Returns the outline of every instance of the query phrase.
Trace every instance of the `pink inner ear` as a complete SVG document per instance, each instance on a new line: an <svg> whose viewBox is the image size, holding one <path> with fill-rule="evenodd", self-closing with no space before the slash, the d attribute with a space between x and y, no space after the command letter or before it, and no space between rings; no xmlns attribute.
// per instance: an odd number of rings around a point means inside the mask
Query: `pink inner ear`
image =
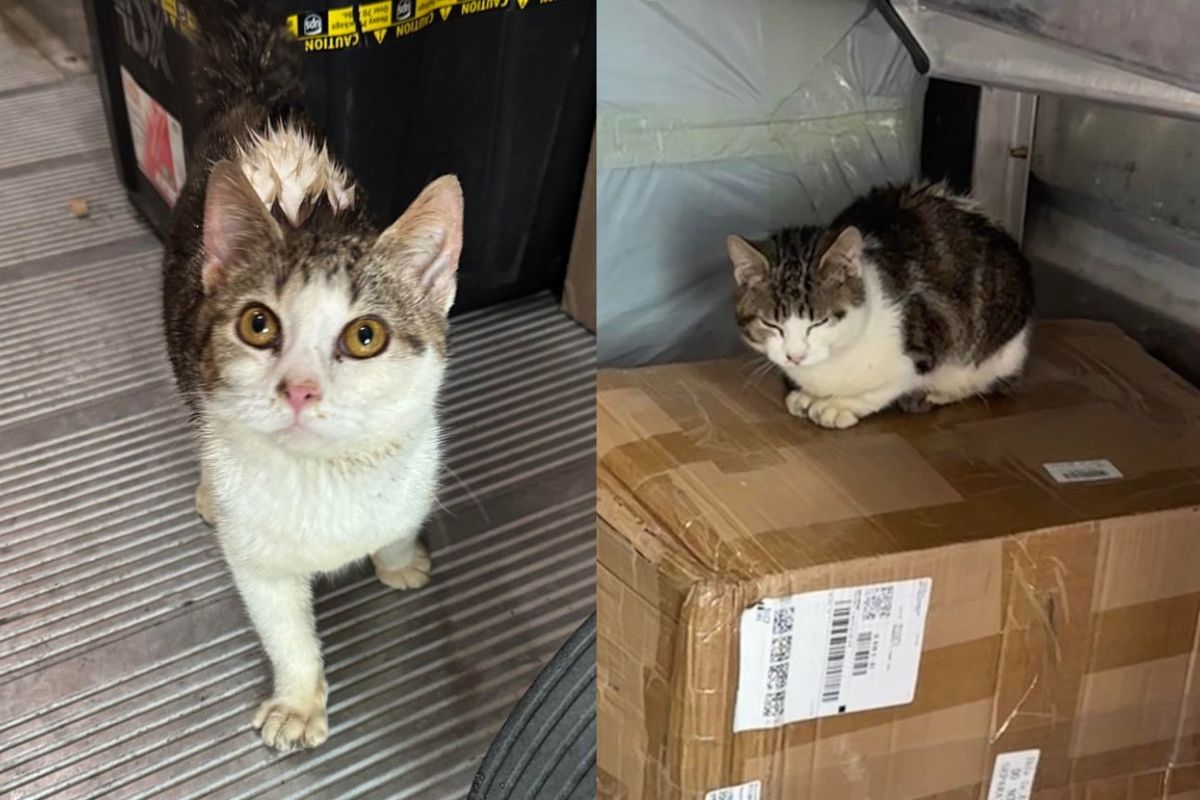
<svg viewBox="0 0 1200 800"><path fill-rule="evenodd" d="M230 161L221 161L214 166L209 177L206 193L202 242L206 257L201 272L202 282L206 290L218 284L229 268L243 252L253 247L279 238L279 229L237 165Z"/></svg>
<svg viewBox="0 0 1200 800"><path fill-rule="evenodd" d="M202 284L205 289L210 289L219 284L223 275L221 264L216 258L209 256L204 261L201 271L201 276Z"/></svg>
<svg viewBox="0 0 1200 800"><path fill-rule="evenodd" d="M452 305L456 291L456 274L462 246L463 203L460 185L454 176L442 176L427 186L410 206L380 237L377 245L389 251L389 258L398 259L400 267L414 277L427 294L445 313Z"/></svg>

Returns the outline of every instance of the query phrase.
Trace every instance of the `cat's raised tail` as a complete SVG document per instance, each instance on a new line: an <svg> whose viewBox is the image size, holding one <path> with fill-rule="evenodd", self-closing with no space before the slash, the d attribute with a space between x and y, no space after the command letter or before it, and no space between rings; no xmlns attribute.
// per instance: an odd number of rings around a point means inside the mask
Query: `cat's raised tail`
<svg viewBox="0 0 1200 800"><path fill-rule="evenodd" d="M193 0L189 4L201 26L197 70L197 100L210 116L230 112L240 106L254 105L272 119L284 116L300 106L304 91L299 43L286 29L283 15L271 0Z"/></svg>

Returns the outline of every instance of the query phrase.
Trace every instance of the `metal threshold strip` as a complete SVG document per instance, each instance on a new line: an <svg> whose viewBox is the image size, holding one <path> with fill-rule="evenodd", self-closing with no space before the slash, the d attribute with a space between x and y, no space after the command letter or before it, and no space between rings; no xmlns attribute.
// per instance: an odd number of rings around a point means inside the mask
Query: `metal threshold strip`
<svg viewBox="0 0 1200 800"><path fill-rule="evenodd" d="M0 140L15 143L0 156L0 709L0 797L374 797L461 798L500 724L540 669L594 607L594 341L544 295L457 317L453 324L451 377L443 401L449 457L440 511L424 533L434 556L434 582L415 594L388 590L365 567L317 588L317 610L331 690L331 739L317 751L280 756L265 749L248 725L254 706L269 690L269 672L211 534L193 513L195 461L185 416L173 390L160 338L158 269L161 247L123 198L103 141L92 78L65 78L27 49L16 49L0 27L0 53L22 55L1 57ZM67 212L68 198L87 198L91 214L77 219Z"/></svg>

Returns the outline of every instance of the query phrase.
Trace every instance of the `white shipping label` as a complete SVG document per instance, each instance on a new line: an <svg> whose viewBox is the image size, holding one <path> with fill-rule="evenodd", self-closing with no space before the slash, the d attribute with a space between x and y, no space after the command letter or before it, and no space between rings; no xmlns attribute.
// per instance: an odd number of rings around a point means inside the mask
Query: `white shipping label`
<svg viewBox="0 0 1200 800"><path fill-rule="evenodd" d="M713 790L706 793L704 800L760 800L762 783L758 780L747 783Z"/></svg>
<svg viewBox="0 0 1200 800"><path fill-rule="evenodd" d="M1035 777L1041 750L1034 749L1000 754L996 758L987 800L1028 800L1032 797Z"/></svg>
<svg viewBox="0 0 1200 800"><path fill-rule="evenodd" d="M1106 459L1094 460L1046 463L1042 465L1057 483L1075 483L1119 479L1124 477L1118 468L1110 461Z"/></svg>
<svg viewBox="0 0 1200 800"><path fill-rule="evenodd" d="M793 722L906 704L914 697L932 581L926 578L889 583L806 593L787 597L766 599L745 610L741 619L739 675L734 724L734 732L775 727Z"/></svg>

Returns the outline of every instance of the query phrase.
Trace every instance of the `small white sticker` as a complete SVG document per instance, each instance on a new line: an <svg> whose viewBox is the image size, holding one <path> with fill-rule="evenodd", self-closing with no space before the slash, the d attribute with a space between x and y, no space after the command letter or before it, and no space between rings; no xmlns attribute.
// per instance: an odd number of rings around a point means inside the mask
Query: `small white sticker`
<svg viewBox="0 0 1200 800"><path fill-rule="evenodd" d="M1041 750L1034 749L999 754L996 758L987 800L1028 800L1032 797L1035 777Z"/></svg>
<svg viewBox="0 0 1200 800"><path fill-rule="evenodd" d="M739 675L734 724L734 732L776 727L798 721L906 704L914 697L932 581L926 578L808 593L781 598L766 599L745 610L741 618Z"/></svg>
<svg viewBox="0 0 1200 800"><path fill-rule="evenodd" d="M1106 459L1094 460L1045 463L1043 466L1055 481L1061 484L1100 481L1105 480L1120 479L1124 477L1118 468L1110 461Z"/></svg>
<svg viewBox="0 0 1200 800"><path fill-rule="evenodd" d="M759 780L733 786L716 789L706 793L704 800L760 800L762 784Z"/></svg>

